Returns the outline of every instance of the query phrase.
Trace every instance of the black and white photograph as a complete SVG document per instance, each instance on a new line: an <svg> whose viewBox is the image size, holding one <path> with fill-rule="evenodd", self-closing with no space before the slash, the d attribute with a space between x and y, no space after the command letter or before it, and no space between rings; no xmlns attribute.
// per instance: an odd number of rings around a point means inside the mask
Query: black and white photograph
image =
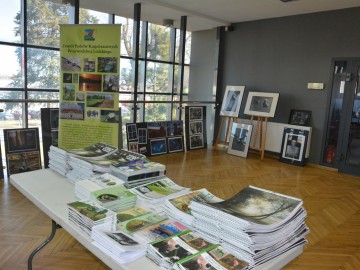
<svg viewBox="0 0 360 270"><path fill-rule="evenodd" d="M245 114L254 116L269 117L274 117L278 100L279 96L279 93L275 93L255 92L249 92L244 113Z"/></svg>
<svg viewBox="0 0 360 270"><path fill-rule="evenodd" d="M283 136L281 154L280 161L282 162L299 166L304 166L305 162L305 154L307 145L308 137L308 131L304 130L285 128Z"/></svg>
<svg viewBox="0 0 360 270"><path fill-rule="evenodd" d="M145 128L138 128L138 140L139 144L147 144L147 129Z"/></svg>
<svg viewBox="0 0 360 270"><path fill-rule="evenodd" d="M306 126L310 126L311 115L311 111L304 110L300 110L292 109L290 113L289 124L293 125Z"/></svg>
<svg viewBox="0 0 360 270"><path fill-rule="evenodd" d="M221 108L220 115L224 116L237 117L238 117L240 109L245 86L227 86L223 100L223 103Z"/></svg>
<svg viewBox="0 0 360 270"><path fill-rule="evenodd" d="M233 123L231 128L230 141L229 139L228 153L234 155L246 158L247 156L250 140L251 139L252 125L236 123Z"/></svg>
<svg viewBox="0 0 360 270"><path fill-rule="evenodd" d="M118 243L122 246L135 246L140 244L133 239L122 233L118 232L116 233L106 233L106 235Z"/></svg>
<svg viewBox="0 0 360 270"><path fill-rule="evenodd" d="M136 124L128 124L126 125L127 133L128 138L127 136L128 141L135 140L139 139L138 138L137 132L137 128Z"/></svg>
<svg viewBox="0 0 360 270"><path fill-rule="evenodd" d="M129 148L128 150L132 152L138 153L138 142L129 142Z"/></svg>
<svg viewBox="0 0 360 270"><path fill-rule="evenodd" d="M203 118L203 113L202 115L203 109L202 107L189 107L189 119L190 121L195 120L202 120Z"/></svg>
<svg viewBox="0 0 360 270"><path fill-rule="evenodd" d="M183 151L184 150L183 137L175 137L171 138L168 138L168 147L169 153L178 152Z"/></svg>
<svg viewBox="0 0 360 270"><path fill-rule="evenodd" d="M203 136L201 135L193 135L195 136L190 136L190 149L203 148L204 146Z"/></svg>
<svg viewBox="0 0 360 270"><path fill-rule="evenodd" d="M201 134L203 133L203 122L201 121L192 121L194 122L189 122L189 131L190 135Z"/></svg>

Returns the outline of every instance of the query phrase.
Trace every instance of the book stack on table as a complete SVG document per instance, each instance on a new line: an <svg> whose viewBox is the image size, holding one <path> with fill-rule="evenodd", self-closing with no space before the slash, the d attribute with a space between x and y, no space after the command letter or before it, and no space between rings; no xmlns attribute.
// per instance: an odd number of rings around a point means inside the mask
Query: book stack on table
<svg viewBox="0 0 360 270"><path fill-rule="evenodd" d="M75 184L75 196L80 199L83 200L90 200L92 199L91 192L99 190L105 188L109 187L122 186L124 183L124 181L108 173L105 173L98 176L96 176L86 179L78 181Z"/></svg>
<svg viewBox="0 0 360 270"><path fill-rule="evenodd" d="M214 203L199 202L191 201L190 206L194 219L192 224L193 228L205 238L213 242L221 242L222 246L237 255L252 259L252 263L256 266L263 264L272 259L296 247L307 243L306 236L310 231L304 222L307 214L302 205L302 200L293 197L250 186L241 191L233 197L225 201Z"/></svg>
<svg viewBox="0 0 360 270"><path fill-rule="evenodd" d="M88 201L76 201L67 204L68 208L68 217L70 222L80 229L85 232L88 237L91 237L91 232L95 226L100 225L106 230L114 230L116 223L116 213L108 209L101 207L95 203Z"/></svg>
<svg viewBox="0 0 360 270"><path fill-rule="evenodd" d="M178 185L172 181L172 180L165 176L155 177L150 183L143 184L134 188L130 189L133 193L137 195L137 205L147 208L154 212L160 213L164 213L162 206L163 202L166 200L183 195L190 192L190 188L186 188Z"/></svg>
<svg viewBox="0 0 360 270"><path fill-rule="evenodd" d="M170 199L165 200L163 204L163 208L165 212L169 217L182 223L191 228L194 218L191 213L190 204L193 201L200 201L211 202L213 203L223 201L219 198L214 195L215 194L210 193L207 189L204 188L199 190L195 191Z"/></svg>
<svg viewBox="0 0 360 270"><path fill-rule="evenodd" d="M242 258L236 257L227 251L218 244L214 244L206 240L198 234L188 230L161 240L150 243L147 250L147 257L154 261L158 265L165 269L176 269L180 270L191 269L219 269L223 270L228 269L238 269L240 270L245 269L249 266L249 262ZM229 268L232 266L236 266L236 268Z"/></svg>
<svg viewBox="0 0 360 270"><path fill-rule="evenodd" d="M50 146L49 155L49 168L64 176L66 176L71 169L71 168L68 163L68 152L60 148L54 146Z"/></svg>
<svg viewBox="0 0 360 270"><path fill-rule="evenodd" d="M103 207L109 209L113 211L121 211L129 209L135 206L137 198L137 196L131 192L125 187L122 185L118 185L120 186L110 187L91 192L91 196L92 196L94 201Z"/></svg>

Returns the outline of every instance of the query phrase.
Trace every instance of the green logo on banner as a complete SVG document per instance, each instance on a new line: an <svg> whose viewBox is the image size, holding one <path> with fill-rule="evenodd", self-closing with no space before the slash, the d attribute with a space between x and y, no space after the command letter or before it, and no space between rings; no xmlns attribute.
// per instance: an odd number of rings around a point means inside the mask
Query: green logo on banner
<svg viewBox="0 0 360 270"><path fill-rule="evenodd" d="M91 41L95 40L95 38L94 34L95 30L93 29L85 29L84 32L85 30L84 40L91 40Z"/></svg>

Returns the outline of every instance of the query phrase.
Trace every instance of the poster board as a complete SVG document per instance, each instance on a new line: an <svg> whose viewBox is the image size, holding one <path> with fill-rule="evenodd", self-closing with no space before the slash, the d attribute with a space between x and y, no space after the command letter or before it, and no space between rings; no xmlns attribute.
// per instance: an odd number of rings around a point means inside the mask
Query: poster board
<svg viewBox="0 0 360 270"><path fill-rule="evenodd" d="M119 94L120 48L120 25L61 25L60 32L60 93L58 146L64 149L68 149L81 148L99 142L118 147L119 134L118 123L114 120L118 114L119 108Z"/></svg>
<svg viewBox="0 0 360 270"><path fill-rule="evenodd" d="M42 147L45 168L49 168L48 163L49 165L49 160L48 153L50 149L51 144L52 145L57 147L58 145L58 137L59 115L59 109L57 108L41 108L41 127L42 133L43 149Z"/></svg>
<svg viewBox="0 0 360 270"><path fill-rule="evenodd" d="M202 149L207 147L206 122L206 106L185 106L185 114L186 136L186 150Z"/></svg>
<svg viewBox="0 0 360 270"><path fill-rule="evenodd" d="M4 129L5 154L6 158L7 172L8 175L25 172L37 170L41 169L41 160L39 138L39 132L38 128L22 128L20 129Z"/></svg>

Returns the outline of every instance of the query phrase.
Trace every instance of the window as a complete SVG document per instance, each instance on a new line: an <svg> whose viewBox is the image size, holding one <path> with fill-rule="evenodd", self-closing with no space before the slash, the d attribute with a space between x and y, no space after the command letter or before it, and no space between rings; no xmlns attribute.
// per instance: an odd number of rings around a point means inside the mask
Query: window
<svg viewBox="0 0 360 270"><path fill-rule="evenodd" d="M74 21L74 12L70 6L59 1L41 0L16 0L10 1L0 0L2 7L0 11L0 23L2 27L0 34L0 55L3 64L0 65L0 99L8 101L0 103L0 108L4 110L4 119L0 119L1 124L0 133L5 128L34 127L40 127L40 107L58 108L59 92L59 64L60 24L67 24ZM179 82L178 71L180 35L180 31L176 29L141 21L140 28L140 41L138 65L138 89L133 89L134 81L133 36L134 20L114 15L114 23L122 25L121 40L120 77L119 84L120 100L125 101L120 104L123 124L137 121L161 121L179 117L179 111L178 106L172 106L170 102L179 100ZM88 9L81 7L79 11L79 24L107 24L112 23L110 14ZM187 33L186 40L185 57L184 94L188 94L188 80L190 56L191 33ZM139 101L152 102L147 104L140 102L135 109L133 103L129 103L136 98ZM90 71L93 61L89 57L88 62Z"/></svg>

